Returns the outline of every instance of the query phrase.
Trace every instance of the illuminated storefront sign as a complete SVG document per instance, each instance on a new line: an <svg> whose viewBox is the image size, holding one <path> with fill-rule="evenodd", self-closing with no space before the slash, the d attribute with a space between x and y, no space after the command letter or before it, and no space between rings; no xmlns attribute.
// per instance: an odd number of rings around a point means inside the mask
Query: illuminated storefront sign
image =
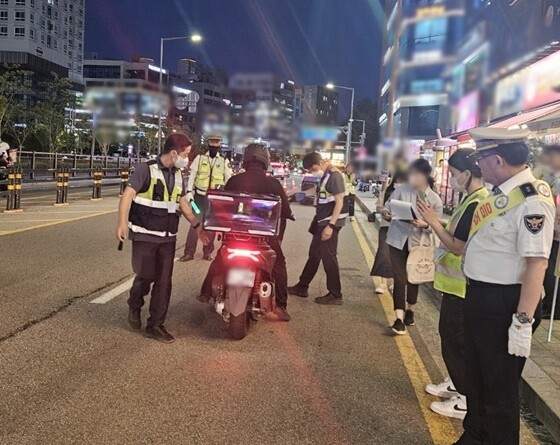
<svg viewBox="0 0 560 445"><path fill-rule="evenodd" d="M443 15L445 13L446 9L444 5L433 5L435 6L431 6L422 8L418 8L416 11L416 17L419 18L427 18L439 16Z"/></svg>
<svg viewBox="0 0 560 445"><path fill-rule="evenodd" d="M460 100L456 106L455 113L457 125L456 126L456 132L461 132L477 126L479 122L479 91L474 91Z"/></svg>

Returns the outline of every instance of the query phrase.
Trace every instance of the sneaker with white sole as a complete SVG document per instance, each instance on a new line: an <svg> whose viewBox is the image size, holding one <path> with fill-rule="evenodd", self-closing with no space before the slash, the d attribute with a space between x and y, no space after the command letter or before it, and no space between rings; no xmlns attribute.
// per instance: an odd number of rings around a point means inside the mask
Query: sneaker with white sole
<svg viewBox="0 0 560 445"><path fill-rule="evenodd" d="M458 395L450 399L443 401L439 401L433 402L430 406L431 410L436 413L447 417L461 420L465 420L464 419L467 413L467 405L466 396Z"/></svg>
<svg viewBox="0 0 560 445"><path fill-rule="evenodd" d="M386 286L381 285L376 287L375 292L377 294L384 294L388 292L388 290Z"/></svg>
<svg viewBox="0 0 560 445"><path fill-rule="evenodd" d="M453 383L448 376L442 383L438 384L428 384L425 389L426 392L437 397L445 398L449 399L455 397L459 395L453 384Z"/></svg>

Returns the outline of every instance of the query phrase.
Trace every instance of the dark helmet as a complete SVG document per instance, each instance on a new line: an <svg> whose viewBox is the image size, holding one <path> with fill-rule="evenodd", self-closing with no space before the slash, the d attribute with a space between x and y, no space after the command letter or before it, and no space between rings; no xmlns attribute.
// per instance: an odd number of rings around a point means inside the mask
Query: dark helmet
<svg viewBox="0 0 560 445"><path fill-rule="evenodd" d="M269 166L270 162L270 155L268 150L266 146L260 144L252 143L247 146L244 151L243 160L243 164L245 167L254 162L258 162L262 164L264 169L267 170Z"/></svg>

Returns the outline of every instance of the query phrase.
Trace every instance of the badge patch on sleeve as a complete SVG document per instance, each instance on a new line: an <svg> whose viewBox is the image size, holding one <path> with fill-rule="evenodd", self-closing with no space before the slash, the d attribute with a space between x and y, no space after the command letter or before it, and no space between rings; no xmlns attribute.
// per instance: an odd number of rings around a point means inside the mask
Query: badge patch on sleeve
<svg viewBox="0 0 560 445"><path fill-rule="evenodd" d="M526 215L524 218L524 222L527 229L533 234L538 234L542 229L544 225L545 215L534 214L532 215Z"/></svg>

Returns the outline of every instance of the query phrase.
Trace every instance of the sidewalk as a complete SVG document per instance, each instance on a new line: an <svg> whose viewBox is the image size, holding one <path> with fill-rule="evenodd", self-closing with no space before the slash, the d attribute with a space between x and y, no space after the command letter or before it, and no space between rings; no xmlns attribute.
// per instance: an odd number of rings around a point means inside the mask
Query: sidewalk
<svg viewBox="0 0 560 445"><path fill-rule="evenodd" d="M520 392L525 403L556 440L560 443L560 321L556 321L552 342L548 343L547 339L549 320L544 320L534 336L531 355L527 362L520 386ZM368 193L358 193L356 197L356 204L368 215L374 211L377 198ZM425 285L420 289L430 300L439 300L437 293L431 286ZM376 220L380 220L378 214Z"/></svg>

